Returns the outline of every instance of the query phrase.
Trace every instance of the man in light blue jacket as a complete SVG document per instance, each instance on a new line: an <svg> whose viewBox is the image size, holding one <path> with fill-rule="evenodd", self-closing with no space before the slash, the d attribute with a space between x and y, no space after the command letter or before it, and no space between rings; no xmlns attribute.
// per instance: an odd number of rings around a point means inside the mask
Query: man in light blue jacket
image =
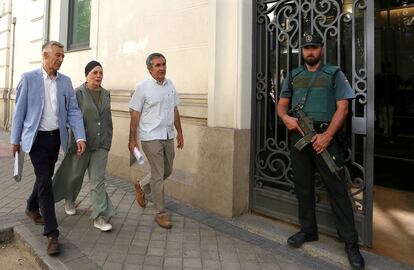
<svg viewBox="0 0 414 270"><path fill-rule="evenodd" d="M77 141L77 154L82 154L85 150L85 134L82 116L77 103L70 78L58 72L64 57L63 45L55 41L48 41L42 47L42 55L43 59L42 68L37 69L23 74L16 90L16 101L11 133L11 141L13 154L22 151L29 154L35 171L36 179L32 193L27 201L26 215L39 225L44 225L44 234L48 239L47 253L51 255L59 252L58 238L59 234L55 211L52 187L52 176L54 172L54 166L57 160L60 146L67 152L68 136L68 127L71 129Z"/></svg>

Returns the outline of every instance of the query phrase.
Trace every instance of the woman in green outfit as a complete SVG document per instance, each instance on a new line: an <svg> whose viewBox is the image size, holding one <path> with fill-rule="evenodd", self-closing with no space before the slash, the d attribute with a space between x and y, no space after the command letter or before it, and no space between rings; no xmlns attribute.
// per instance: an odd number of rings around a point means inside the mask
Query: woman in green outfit
<svg viewBox="0 0 414 270"><path fill-rule="evenodd" d="M92 208L91 219L94 219L94 226L102 231L108 231L113 228L107 221L115 214L115 210L109 197L106 191L104 180L106 167L113 134L113 127L111 114L110 97L110 92L101 87L101 83L103 78L103 70L101 64L96 61L91 61L86 65L85 70L86 82L80 86L75 90L78 103L83 115L87 144L86 152L80 156L76 155L76 143L74 137L70 136L69 150L56 173L53 182L53 187L55 203L65 198L65 212L69 215L76 214L75 201L80 191L86 170L88 171Z"/></svg>

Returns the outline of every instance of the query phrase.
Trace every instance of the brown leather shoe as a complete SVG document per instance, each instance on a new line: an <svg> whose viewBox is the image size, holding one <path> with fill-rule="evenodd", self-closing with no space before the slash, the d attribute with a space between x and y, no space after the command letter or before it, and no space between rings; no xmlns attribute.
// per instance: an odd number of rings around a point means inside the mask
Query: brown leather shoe
<svg viewBox="0 0 414 270"><path fill-rule="evenodd" d="M155 220L159 226L166 229L170 229L172 226L170 218L168 214L164 212L162 212L157 214Z"/></svg>
<svg viewBox="0 0 414 270"><path fill-rule="evenodd" d="M135 183L136 199L136 200L139 205L139 206L144 207L146 206L145 194L142 189L139 182L138 181Z"/></svg>
<svg viewBox="0 0 414 270"><path fill-rule="evenodd" d="M56 254L60 252L58 240L58 237L53 236L49 236L48 239L47 254L52 255Z"/></svg>
<svg viewBox="0 0 414 270"><path fill-rule="evenodd" d="M26 208L25 213L29 218L33 220L36 225L44 225L45 223L43 218L38 211L32 211Z"/></svg>

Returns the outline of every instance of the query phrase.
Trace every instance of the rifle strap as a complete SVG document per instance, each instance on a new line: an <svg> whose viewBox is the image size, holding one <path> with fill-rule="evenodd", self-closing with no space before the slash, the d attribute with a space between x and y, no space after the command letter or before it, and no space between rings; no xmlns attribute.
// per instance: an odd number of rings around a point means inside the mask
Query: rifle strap
<svg viewBox="0 0 414 270"><path fill-rule="evenodd" d="M320 71L320 69L318 69L318 70L314 72L313 76L309 82L305 95L304 95L296 106L298 110L299 109L302 110L306 103L310 90L312 87Z"/></svg>
<svg viewBox="0 0 414 270"><path fill-rule="evenodd" d="M289 111L288 114L290 114L295 111L300 110L302 110L307 100L309 92L313 85L316 79L316 78L320 71L320 67L318 70L314 72L313 76L309 82L307 88L305 95L303 96L296 106ZM290 75L289 79L291 80L288 85L292 85L293 78Z"/></svg>

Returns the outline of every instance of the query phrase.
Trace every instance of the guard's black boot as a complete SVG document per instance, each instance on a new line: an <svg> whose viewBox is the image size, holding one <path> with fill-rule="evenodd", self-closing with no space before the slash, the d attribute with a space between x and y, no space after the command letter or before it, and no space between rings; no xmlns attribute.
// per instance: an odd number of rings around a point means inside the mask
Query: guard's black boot
<svg viewBox="0 0 414 270"><path fill-rule="evenodd" d="M347 243L345 244L345 248L348 258L349 262L353 269L357 270L364 269L365 263L363 258L360 252L358 244L354 243L351 244Z"/></svg>
<svg viewBox="0 0 414 270"><path fill-rule="evenodd" d="M302 244L306 242L317 241L318 239L318 235L316 234L308 234L301 231L297 233L288 238L287 242L288 244L289 245L295 248L299 248Z"/></svg>

